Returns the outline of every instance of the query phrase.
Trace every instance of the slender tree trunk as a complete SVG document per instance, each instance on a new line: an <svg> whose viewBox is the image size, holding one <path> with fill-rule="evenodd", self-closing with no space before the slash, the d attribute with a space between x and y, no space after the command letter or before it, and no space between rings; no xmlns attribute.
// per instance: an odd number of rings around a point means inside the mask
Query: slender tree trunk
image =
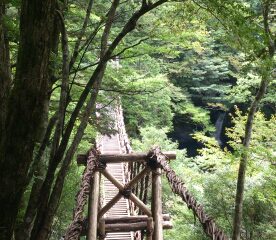
<svg viewBox="0 0 276 240"><path fill-rule="evenodd" d="M250 108L247 119L244 138L243 143L243 147L244 147L240 162L238 175L236 195L235 206L235 212L233 226L233 240L238 240L240 239L240 235L242 216L243 201L244 191L245 179L246 169L248 158L248 152L251 138L253 122L256 111L260 101L264 95L267 87L267 83L268 83L267 79L265 79L261 82L259 90Z"/></svg>
<svg viewBox="0 0 276 240"><path fill-rule="evenodd" d="M23 0L21 4L20 33L20 40L17 63L17 68L15 77L14 86L9 97L7 108L7 113L5 119L5 130L1 136L0 149L0 177L1 181L0 200L1 212L0 227L0 238L5 240L11 239L15 225L15 221L21 200L26 184L28 171L31 163L35 143L38 138L40 127L43 121L44 112L43 112L45 100L47 99L48 79L48 70L50 50L50 39L53 23L53 9L55 1L51 0L38 1L34 0Z"/></svg>
<svg viewBox="0 0 276 240"><path fill-rule="evenodd" d="M61 168L57 176L47 208L44 212L43 216L40 220L40 224L38 226L38 231L36 236L32 236L31 240L32 239L39 240L44 240L49 239L51 232L52 223L58 207L59 205L61 195L66 175L70 164L74 154L75 153L83 135L89 119L93 111L95 105L97 94L93 94L87 106L83 117L80 125L72 143L70 147L67 152L62 164Z"/></svg>
<svg viewBox="0 0 276 240"><path fill-rule="evenodd" d="M42 158L48 145L50 144L50 138L56 123L57 119L57 114L54 114L47 123L47 127L42 141L40 145L37 153L31 166L30 170L28 174L28 180L30 181L33 176L34 175L37 168L41 168L39 166L39 164L42 160L43 162Z"/></svg>
<svg viewBox="0 0 276 240"><path fill-rule="evenodd" d="M233 223L233 231L232 240L240 240L240 235L242 223L242 215L243 205L244 191L246 170L249 154L248 154L250 143L254 118L256 112L259 104L261 100L265 94L269 81L271 77L272 70L275 66L274 65L273 59L275 51L275 41L273 41L271 36L271 32L269 28L268 18L271 1L269 0L265 0L263 3L263 19L265 38L266 36L265 43L267 45L268 51L263 58L264 66L261 66L262 76L262 80L260 84L259 89L255 98L251 105L247 118L243 143L244 148L241 157L238 174L236 194L235 203L235 209Z"/></svg>
<svg viewBox="0 0 276 240"><path fill-rule="evenodd" d="M45 176L46 163L44 158L41 158L41 162L40 163L37 167L34 176L34 181L29 198L28 204L26 209L23 221L16 235L16 240L27 240L29 239L33 224L33 220L36 214L36 210L38 205L37 199L43 182L44 174Z"/></svg>

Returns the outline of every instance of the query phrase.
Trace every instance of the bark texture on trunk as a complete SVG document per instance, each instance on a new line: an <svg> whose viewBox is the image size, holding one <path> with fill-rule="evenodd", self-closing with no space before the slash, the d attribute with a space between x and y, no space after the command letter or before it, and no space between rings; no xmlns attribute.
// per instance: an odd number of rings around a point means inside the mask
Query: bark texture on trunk
<svg viewBox="0 0 276 240"><path fill-rule="evenodd" d="M39 195L43 182L43 180L46 174L46 162L43 154L49 142L51 134L57 119L55 114L49 121L47 127L44 137L41 143L38 151L35 157L29 172L28 175L28 183L34 176L34 181L29 198L28 204L24 216L23 221L16 232L16 240L28 240L30 237L34 219L36 215L36 212L38 204Z"/></svg>
<svg viewBox="0 0 276 240"><path fill-rule="evenodd" d="M60 25L61 36L63 61L62 70L62 76L60 98L59 103L59 107L57 113L57 123L54 135L50 157L49 166L45 180L41 185L40 191L40 196L36 196L36 198L40 199L39 204L38 211L35 222L34 227L32 231L32 239L40 230L40 225L41 219L44 215L47 208L48 200L50 195L50 191L54 178L55 172L57 165L53 162L54 160L53 158L59 145L63 130L66 110L67 104L67 99L69 83L69 56L68 39L62 14L60 11L56 11ZM41 194L43 192L45 194Z"/></svg>
<svg viewBox="0 0 276 240"><path fill-rule="evenodd" d="M0 238L6 240L12 239L16 218L20 203L25 187L29 168L32 161L34 146L38 138L44 115L45 117L44 107L48 97L48 72L50 49L50 38L53 27L53 12L55 4L55 0L46 0L42 1L30 0L23 0L21 4L20 33L20 40L14 85L9 97L7 105L7 110L5 118L4 130L1 137L0 146L0 177L1 181L0 200L1 207L0 212L1 217L0 222Z"/></svg>
<svg viewBox="0 0 276 240"><path fill-rule="evenodd" d="M40 195L42 186L44 182L45 176L47 172L47 168L49 164L45 158L45 155L44 155L46 148L50 146L51 139L52 133L58 120L58 110L48 121L48 116L45 116L45 120L44 129L40 132L44 132L44 136L39 145L39 149L31 165L28 175L28 184L34 176L34 182L32 186L31 192L28 203L25 213L23 221L20 225L17 232L16 239L21 240L28 240L30 237L35 217L36 217L37 209L41 200ZM51 45L51 53L57 56L59 52L58 46L59 46L60 27L58 24L54 24L52 33L50 37ZM46 103L44 104L48 106L47 113L49 110L49 106L50 94L52 90L52 87L56 80L55 73L56 63L50 59L50 65L48 70L49 74L49 80L48 91L49 95ZM58 18L56 13L54 16L54 22L58 23ZM58 3L55 4L55 10L59 8ZM43 198L48 198L45 194Z"/></svg>
<svg viewBox="0 0 276 240"><path fill-rule="evenodd" d="M7 31L5 27L4 19L5 11L5 4L1 3L0 4L0 110L1 108L0 115L0 136L2 136L2 133L5 127L4 125L6 116L7 106L7 102L11 85L10 57L9 50L9 43L7 35Z"/></svg>

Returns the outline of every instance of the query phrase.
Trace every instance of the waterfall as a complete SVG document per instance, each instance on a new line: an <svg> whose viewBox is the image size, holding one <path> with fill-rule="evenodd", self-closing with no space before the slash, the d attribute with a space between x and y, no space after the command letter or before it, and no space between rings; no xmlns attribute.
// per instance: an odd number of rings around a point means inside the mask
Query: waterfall
<svg viewBox="0 0 276 240"><path fill-rule="evenodd" d="M226 115L226 112L220 112L218 117L215 123L216 130L215 133L215 138L220 146L222 145L221 134L222 134L223 126L224 119Z"/></svg>

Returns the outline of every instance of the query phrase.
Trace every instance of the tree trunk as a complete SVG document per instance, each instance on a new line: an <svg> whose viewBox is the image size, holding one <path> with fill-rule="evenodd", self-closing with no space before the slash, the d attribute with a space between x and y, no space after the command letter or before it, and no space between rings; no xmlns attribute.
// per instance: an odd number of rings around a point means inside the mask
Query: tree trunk
<svg viewBox="0 0 276 240"><path fill-rule="evenodd" d="M253 122L255 113L256 113L257 108L260 101L264 95L267 87L267 81L266 79L261 82L260 87L255 99L252 104L249 111L247 119L244 138L243 142L243 146L244 148L242 153L240 162L238 175L236 195L235 204L235 212L233 226L233 240L239 240L240 238L241 223L242 219L243 197L244 193L245 177L246 169L248 158L248 152L251 138Z"/></svg>
<svg viewBox="0 0 276 240"><path fill-rule="evenodd" d="M28 182L30 182L31 178L34 177L34 181L29 198L28 204L24 216L23 221L16 232L16 240L26 240L30 238L30 236L38 204L39 195L43 182L46 172L46 165L45 158L43 158L44 153L46 148L49 143L50 137L56 121L57 119L55 114L49 121L44 137L40 146L37 154L34 159L33 163L30 170L28 174Z"/></svg>
<svg viewBox="0 0 276 240"><path fill-rule="evenodd" d="M1 137L0 148L0 167L1 171L0 176L1 181L0 200L0 204L1 208L0 213L1 217L0 222L0 238L5 240L11 239L12 237L19 206L25 187L29 168L32 161L32 157L35 143L37 141L45 113L43 110L48 97L48 70L50 50L50 39L53 23L53 16L55 1L51 0L38 1L34 0L23 0L21 4L20 33L20 41L17 62L17 68L15 77L14 86L10 94L7 106L7 111L5 118L4 130Z"/></svg>
<svg viewBox="0 0 276 240"><path fill-rule="evenodd" d="M37 227L39 226L39 221L47 208L48 200L50 195L50 191L54 178L55 172L57 165L53 164L54 158L53 158L59 145L63 130L66 111L67 104L67 100L69 81L69 57L68 40L64 22L62 14L60 11L56 11L60 25L61 36L62 46L63 59L61 88L59 104L59 108L57 112L57 125L55 131L50 157L49 166L46 177L44 183L42 182L39 190L41 194L34 196L37 199L41 199L38 201L40 203L37 214L36 219L32 233L32 236L36 234L39 230ZM42 195L41 192L45 192Z"/></svg>
<svg viewBox="0 0 276 240"><path fill-rule="evenodd" d="M5 8L5 4L1 3L0 6L0 110L1 108L0 115L0 136L2 136L3 131L5 127L4 125L6 116L7 106L7 102L11 85L11 79L10 64L9 43L8 39L7 38L7 32L5 28L4 22Z"/></svg>
<svg viewBox="0 0 276 240"><path fill-rule="evenodd" d="M270 7L272 1L268 0L263 2L263 21L265 37L265 43L267 46L268 51L265 54L262 60L263 62L263 66L260 66L262 74L262 80L259 89L255 98L251 105L247 118L243 143L244 148L241 157L238 174L236 194L235 203L235 209L233 223L233 231L232 240L240 240L240 235L242 223L242 216L243 204L244 190L246 169L249 155L249 149L252 131L254 116L257 110L259 104L261 100L265 94L271 75L272 71L275 66L273 61L275 50L275 41L272 41L271 36L271 32L269 28L268 18Z"/></svg>
<svg viewBox="0 0 276 240"><path fill-rule="evenodd" d="M26 240L30 238L34 220L36 216L38 206L41 200L40 195L42 186L47 172L47 168L49 164L45 158L44 153L46 149L50 144L50 139L53 131L58 120L59 112L57 111L48 121L48 116L45 116L45 120L44 129L40 132L45 132L39 148L38 152L34 158L28 174L28 184L34 176L34 183L33 183L27 207L26 206L23 222L19 227L16 236L16 240ZM59 52L58 46L59 46L60 27L57 23L53 27L51 38L51 53L57 56ZM47 92L51 93L52 86L56 80L54 74L56 67L56 63L50 60L49 75L49 83ZM47 107L47 113L49 110L49 103L50 95L45 104ZM58 21L57 13L54 16L54 22ZM55 5L55 10L59 8L57 2ZM45 194L43 198L48 198Z"/></svg>
<svg viewBox="0 0 276 240"><path fill-rule="evenodd" d="M93 110L95 105L97 94L93 94L87 106L82 120L77 132L71 145L67 152L62 165L55 182L49 202L46 209L43 211L38 220L35 230L38 230L35 236L33 231L31 239L34 240L47 240L50 236L52 223L59 204L66 175L70 164L74 154L75 153L83 135L88 122L89 117Z"/></svg>

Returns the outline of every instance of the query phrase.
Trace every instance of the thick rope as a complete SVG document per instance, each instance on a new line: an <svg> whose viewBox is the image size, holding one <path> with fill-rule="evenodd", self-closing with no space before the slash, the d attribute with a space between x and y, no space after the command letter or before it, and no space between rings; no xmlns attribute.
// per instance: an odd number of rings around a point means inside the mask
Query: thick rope
<svg viewBox="0 0 276 240"><path fill-rule="evenodd" d="M116 113L115 117L117 125L119 138L121 149L123 152L124 153L132 153L133 151L130 144L130 141L126 132L126 127L125 127L123 111L120 98L118 98L117 101L117 103L115 107L115 113Z"/></svg>
<svg viewBox="0 0 276 240"><path fill-rule="evenodd" d="M170 167L166 159L166 157L160 150L160 148L156 148L149 152L149 158L156 160L157 164L163 169L167 178L171 188L174 193L178 194L187 205L189 209L192 209L196 217L197 217L203 228L205 233L213 240L226 240L228 239L224 232L218 228L213 219L206 214L204 210L202 205L198 204L196 200L187 189L184 182L182 181Z"/></svg>
<svg viewBox="0 0 276 240"><path fill-rule="evenodd" d="M64 240L79 240L83 227L84 215L83 217L84 208L87 203L88 197L90 191L91 183L92 176L97 164L97 157L99 153L97 150L93 149L89 152L87 160L87 165L84 171L80 188L76 198L76 208L74 209L73 220L66 232L64 238Z"/></svg>

